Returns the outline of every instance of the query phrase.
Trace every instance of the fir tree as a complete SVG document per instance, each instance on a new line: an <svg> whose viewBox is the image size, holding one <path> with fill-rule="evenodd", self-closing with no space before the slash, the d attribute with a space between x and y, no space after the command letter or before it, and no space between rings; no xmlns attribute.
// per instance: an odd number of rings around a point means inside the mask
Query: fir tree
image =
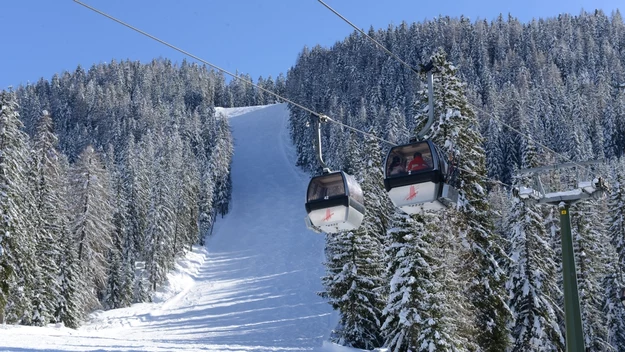
<svg viewBox="0 0 625 352"><path fill-rule="evenodd" d="M364 232L349 232L327 235L326 252L326 275L322 280L325 290L319 294L330 302L333 308L339 311L340 315L339 328L335 332L334 341L343 345L359 348L371 349L380 346L382 341L379 334L380 318L380 309L378 297L375 290L381 286L379 273L374 272L375 268L368 261L380 253L374 252L378 243Z"/></svg>
<svg viewBox="0 0 625 352"><path fill-rule="evenodd" d="M225 118L221 118L218 122L216 135L218 139L212 152L209 162L212 172L212 179L216 182L215 189L215 196L214 200L216 210L223 216L228 213L231 190L231 186L230 165L233 152L233 145L231 133L229 127Z"/></svg>
<svg viewBox="0 0 625 352"><path fill-rule="evenodd" d="M170 190L172 185L168 182L167 173L166 158L164 148L155 149L155 145L161 145L162 134L159 132L146 135L146 151L148 158L151 162L150 168L151 180L149 195L149 205L147 213L146 243L145 263L150 289L154 290L165 281L167 272L173 265L174 254L173 249L173 238L168 235L173 234L174 220L174 210L173 195Z"/></svg>
<svg viewBox="0 0 625 352"><path fill-rule="evenodd" d="M464 268L470 278L465 289L470 293L472 303L476 310L477 343L486 351L500 351L507 348L509 335L506 325L510 317L504 286L506 278L501 266L507 259L501 245L503 241L494 230L484 182L487 175L483 146L483 140L479 133L476 117L464 94L464 86L457 77L457 69L447 61L445 53L440 50L431 58L436 70L434 77L434 122L426 137L438 144L454 162L460 171L455 185L462 195L459 210L462 218L458 235L466 242L467 262L473 264ZM423 115L416 115L416 121L424 121ZM428 101L425 95L423 101Z"/></svg>
<svg viewBox="0 0 625 352"><path fill-rule="evenodd" d="M616 164L615 175L609 201L610 217L608 224L608 234L612 244L616 249L618 257L618 264L620 272L625 272L625 163L624 165L625 158L620 163Z"/></svg>
<svg viewBox="0 0 625 352"><path fill-rule="evenodd" d="M28 216L33 214L34 201L31 196L29 185L29 170L25 168L29 164L29 153L28 138L25 133L21 131L23 125L19 119L18 107L14 93L2 91L0 95L0 272L0 321L11 323L30 323L33 311L32 302L32 295L33 285L36 280L33 276L39 274L34 269L34 240L32 233L33 227Z"/></svg>
<svg viewBox="0 0 625 352"><path fill-rule="evenodd" d="M108 175L92 146L88 146L81 154L72 170L71 180L75 197L73 204L73 219L71 228L78 245L77 259L82 268L82 276L88 284L83 286L87 307L91 308L99 306L99 300L103 299L108 273L108 266L107 255L111 249L114 226L112 222L113 212L111 201L111 193Z"/></svg>
<svg viewBox="0 0 625 352"><path fill-rule="evenodd" d="M110 160L107 167L108 170L112 170L110 179L114 190L114 196L112 200L112 207L114 212L112 218L113 229L112 234L112 244L107 254L108 270L106 290L103 301L104 306L110 309L119 308L129 306L132 301L132 288L134 283L130 280L126 280L125 273L125 261L124 254L129 254L125 246L133 244L130 240L129 222L126 217L127 199L123 186L122 170L115 166L113 160ZM113 156L113 152L111 149L109 156Z"/></svg>
<svg viewBox="0 0 625 352"><path fill-rule="evenodd" d="M128 260L143 259L145 241L144 237L147 224L148 191L150 170L147 169L146 154L143 149L143 145L136 145L134 141L134 137L130 137L127 142L123 154L122 167L124 171L123 176L123 194L127 196L126 209L119 212L126 213L128 222L126 250L132 251L133 256L125 256Z"/></svg>
<svg viewBox="0 0 625 352"><path fill-rule="evenodd" d="M38 216L37 232L38 236L36 250L42 277L37 294L39 298L37 324L42 325L54 320L54 315L56 308L56 301L60 291L60 284L58 277L60 270L58 265L61 255L60 239L63 231L67 229L67 210L63 200L65 196L63 185L66 176L63 172L61 164L63 157L57 149L57 138L53 131L52 120L48 112L44 111L38 125L33 147L33 156L36 177L34 188Z"/></svg>
<svg viewBox="0 0 625 352"><path fill-rule="evenodd" d="M388 115L386 125L384 131L386 131L385 139L391 142L397 143L399 144L407 142L408 136L408 132L406 126L406 119L404 115L398 107L393 107L390 111Z"/></svg>
<svg viewBox="0 0 625 352"><path fill-rule="evenodd" d="M80 289L82 282L82 278L77 253L77 245L71 230L70 208L70 203L67 196L59 199L57 211L58 218L59 242L60 255L58 261L59 272L58 276L59 288L58 295L55 300L54 321L63 323L66 327L77 328L85 314L85 297ZM70 168L66 158L61 154L58 160L59 194L66 195L71 194L69 178Z"/></svg>
<svg viewBox="0 0 625 352"><path fill-rule="evenodd" d="M28 149L24 166L26 173L26 183L20 200L24 207L22 217L23 215L25 230L17 240L19 248L16 252L17 266L19 270L16 282L7 309L7 320L17 324L42 326L49 316L45 290L46 283L44 270L39 264L38 257L38 251L41 247L41 241L45 236L45 232L40 229L41 219L35 196L36 169L31 151L30 145L26 145Z"/></svg>
<svg viewBox="0 0 625 352"><path fill-rule="evenodd" d="M384 311L385 319L382 330L386 339L385 345L393 352L404 351L456 351L457 347L450 333L452 329L445 317L447 313L444 301L442 271L442 264L436 256L438 252L434 249L434 233L421 215L411 216L396 212L391 223L392 227L388 230L390 243L387 250L391 255L388 271L391 276L388 300Z"/></svg>
<svg viewBox="0 0 625 352"><path fill-rule="evenodd" d="M625 170L622 162L616 163L615 174L607 208L612 210L608 213L608 236L615 251L614 255L616 259L616 263L609 263L612 272L606 278L603 286L605 291L605 299L602 312L606 315L608 334L608 342L615 351L625 349L625 310L621 301L622 291L625 284L622 276L625 270Z"/></svg>
<svg viewBox="0 0 625 352"><path fill-rule="evenodd" d="M602 227L597 210L600 206L596 200L586 200L575 203L571 208L571 227L577 271L577 277L582 323L586 348L593 350L604 350L608 348L608 334L605 315L601 312L605 301L604 292L602 288L603 281L606 276L610 275L609 256L606 251L606 246L609 242Z"/></svg>
<svg viewBox="0 0 625 352"><path fill-rule="evenodd" d="M60 269L59 278L60 283L59 296L56 303L55 318L57 322L61 322L66 326L72 328L77 328L86 312L85 308L87 305L81 289L82 276L80 270L80 265L78 259L77 250L73 236L69 228L65 227L61 233L60 241L62 248L62 255L59 264Z"/></svg>

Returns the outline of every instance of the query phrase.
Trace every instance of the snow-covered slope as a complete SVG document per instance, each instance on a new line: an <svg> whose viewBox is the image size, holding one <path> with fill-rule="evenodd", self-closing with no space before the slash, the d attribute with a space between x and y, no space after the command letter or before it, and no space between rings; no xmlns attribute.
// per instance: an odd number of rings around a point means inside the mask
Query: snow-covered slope
<svg viewBox="0 0 625 352"><path fill-rule="evenodd" d="M51 326L45 328L10 326L0 326L0 351L19 351L43 350L48 351L280 351L319 350L337 320L329 305L315 294L321 289L320 278L323 274L323 237L306 229L304 222L305 213L303 205L308 176L294 167L294 154L289 140L287 124L288 112L285 104L218 110L230 116L235 140L235 151L232 170L233 194L231 213L218 221L205 249L197 248L178 264L178 270L170 275L170 284L157 295L158 302L93 314L91 321L77 330Z"/></svg>

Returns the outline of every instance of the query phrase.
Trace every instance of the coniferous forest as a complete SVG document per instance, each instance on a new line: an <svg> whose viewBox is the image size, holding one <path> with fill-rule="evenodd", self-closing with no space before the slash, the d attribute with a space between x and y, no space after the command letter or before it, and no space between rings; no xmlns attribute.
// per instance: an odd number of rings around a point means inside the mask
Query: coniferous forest
<svg viewBox="0 0 625 352"><path fill-rule="evenodd" d="M93 310L125 307L136 302L149 301L154 291L173 267L174 259L196 244L202 244L216 217L228 212L231 184L229 174L233 143L227 119L215 114L215 106L231 107L274 103L237 80L226 83L224 76L187 62L177 66L166 60L156 60L147 64L126 61L95 65L87 71L81 68L1 94L0 133L0 201L2 220L0 224L0 323L42 325L57 321L74 328ZM259 79L257 83L278 91L286 85L281 75L277 81Z"/></svg>
<svg viewBox="0 0 625 352"><path fill-rule="evenodd" d="M304 48L286 77L258 79L255 83L366 134L330 123L323 125L323 156L331 167L355 175L363 188L367 210L362 228L326 237L326 268L321 295L339 312L340 321L331 338L342 345L368 349L385 346L394 351L564 351L564 327L559 214L557 207L524 203L512 196L511 189L531 182L518 169L573 161L604 160L587 174L588 168L550 172L545 179L557 190L566 190L582 177L602 176L608 180L611 191L605 197L576 203L571 209L585 343L590 351L625 351L625 309L620 301L625 265L625 43L625 24L619 12L607 15L599 11L521 23L511 16L490 21L443 17L430 21L368 30L368 34L416 69L431 61L434 65L434 123L426 137L440 146L460 170L456 181L463 198L456 209L410 216L392 207L383 187L382 162L390 143L405 144L424 124L428 114L425 77L395 60L356 32L330 48ZM0 94L0 321L12 324L42 325L56 321L75 328L91 310L116 308L147 300L172 268L176 257L203 240L218 215L228 212L230 189L229 169L233 146L227 121L213 108L269 104L277 101L256 88L193 64L156 60L150 63L116 62L78 69ZM315 149L315 116L291 106L291 134L298 156L298 165L314 174L320 172Z"/></svg>
<svg viewBox="0 0 625 352"><path fill-rule="evenodd" d="M323 156L330 167L356 175L364 191L366 211L363 227L352 233L327 236L324 291L319 293L340 313L340 321L331 338L342 345L369 349L386 345L391 351L563 351L565 343L559 212L556 206L526 204L512 196L512 188L534 184L517 170L551 164L597 160L605 161L591 168L562 169L542 176L553 191L566 191L578 181L587 181L598 175L608 179L612 191L601 199L580 201L571 207L572 225L585 344L590 351L625 351L625 310L620 301L625 266L623 242L625 238L623 189L625 138L625 25L620 13L605 14L600 11L521 23L511 16L472 22L465 18L440 17L432 21L394 26L366 33L412 66L407 68L356 31L330 48L305 48L287 75L287 97L339 122L370 134L357 133L332 122L322 126ZM408 216L390 205L382 187L381 162L391 145L404 144L422 128L428 116L426 78L419 68L431 61L434 65L434 123L426 136L442 148L458 169L457 184L463 195L458 208L430 214ZM320 173L314 142L316 117L295 107L291 109L291 131L301 168Z"/></svg>

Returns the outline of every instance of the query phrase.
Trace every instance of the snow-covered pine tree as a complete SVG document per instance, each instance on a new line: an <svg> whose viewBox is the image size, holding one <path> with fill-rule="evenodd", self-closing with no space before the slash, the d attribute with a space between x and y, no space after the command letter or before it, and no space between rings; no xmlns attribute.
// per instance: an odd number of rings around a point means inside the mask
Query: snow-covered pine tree
<svg viewBox="0 0 625 352"><path fill-rule="evenodd" d="M423 215L410 216L397 210L394 214L388 231L389 243L387 250L390 256L388 267L390 278L390 288L387 304L384 310L385 319L382 330L386 340L385 345L391 352L410 351L455 351L459 348L450 333L453 329L445 315L450 314L445 303L446 298L443 289L445 287L444 270L438 251L434 249L436 229L431 228L435 221L426 221Z"/></svg>
<svg viewBox="0 0 625 352"><path fill-rule="evenodd" d="M336 135L330 140L340 140L345 144L332 145L329 149L334 150L335 154L343 153L334 159L336 160L342 157L343 160L341 170L349 174L354 175L361 170L363 161L361 157L362 149L361 145L362 139L352 131L346 132L336 127L332 129L336 134L343 136L347 133L347 138L342 138Z"/></svg>
<svg viewBox="0 0 625 352"><path fill-rule="evenodd" d="M126 281L125 272L125 268L124 247L130 236L130 222L127 216L128 203L128 198L124 191L123 166L122 162L116 165L114 158L114 152L111 145L107 157L107 170L109 170L111 187L113 192L113 196L111 202L113 213L112 218L113 230L111 234L111 246L107 254L108 270L106 290L103 296L103 305L108 309L122 308L130 305L132 301L132 292L133 282Z"/></svg>
<svg viewBox="0 0 625 352"><path fill-rule="evenodd" d="M608 236L615 250L615 255L617 259L617 263L610 263L614 270L612 274L607 277L604 286L606 300L603 305L603 312L607 318L608 342L615 351L625 350L625 309L620 302L623 288L625 284L623 276L625 272L625 163L625 158L614 163L614 176L612 179L612 188L608 203L608 208L610 211L607 216L608 220Z"/></svg>
<svg viewBox="0 0 625 352"><path fill-rule="evenodd" d="M198 198L198 208L199 216L198 214L199 230L197 242L201 245L205 245L205 237L209 235L214 224L216 213L214 206L214 195L215 193L214 184L211 171L207 165L200 166L200 194Z"/></svg>
<svg viewBox="0 0 625 352"><path fill-rule="evenodd" d="M172 122L173 126L167 128L165 143L166 163L163 165L166 171L165 175L169 190L171 201L173 204L172 213L173 211L173 230L170 235L172 244L171 253L174 257L184 252L185 247L188 243L187 224L184 217L192 214L197 219L197 215L186 205L190 202L185 198L186 194L184 189L191 186L189 179L185 175L188 169L189 164L194 164L193 158L187 162L183 158L183 152L184 146L182 141L177 123Z"/></svg>
<svg viewBox="0 0 625 352"><path fill-rule="evenodd" d="M184 240L184 244L188 250L192 250L192 245L199 244L201 239L207 234L200 233L199 220L200 210L199 205L199 201L201 189L201 177L199 169L199 164L203 159L193 159L191 150L186 142L183 154L183 160L189 160L183 174L183 196L184 212L181 217L181 224L185 229L186 238Z"/></svg>
<svg viewBox="0 0 625 352"><path fill-rule="evenodd" d="M214 109L202 106L200 111L196 111L187 119L182 120L187 122L181 127L181 136L184 144L183 153L183 160L189 160L184 171L185 182L183 183L186 195L185 212L182 221L187 229L187 233L190 237L187 239L189 247L193 244L198 244L203 243L206 232L201 232L202 224L200 219L202 210L200 204L200 200L202 196L202 175L201 171L208 159L205 153L206 145L210 142L203 139L202 132L203 125L199 113L201 111L208 114L214 115Z"/></svg>
<svg viewBox="0 0 625 352"><path fill-rule="evenodd" d="M618 256L618 265L621 272L625 273L625 159L622 159L615 163L614 174L608 207L611 209L610 214L610 219L608 225L608 234L612 244L616 249Z"/></svg>
<svg viewBox="0 0 625 352"><path fill-rule="evenodd" d="M254 96L250 105L266 105L267 103L267 97L271 95L266 93L262 90L254 87L253 92L254 90ZM257 79L256 85L262 88L271 90L271 88L266 87L266 83L265 79L261 76Z"/></svg>
<svg viewBox="0 0 625 352"><path fill-rule="evenodd" d="M504 173L503 166L505 163L505 156L503 152L500 137L501 134L500 125L494 118L489 119L486 138L486 144L485 149L487 154L488 176L498 180L502 180Z"/></svg>
<svg viewBox="0 0 625 352"><path fill-rule="evenodd" d="M605 232L599 212L601 205L597 200L586 200L575 203L571 208L571 227L577 271L577 277L582 323L586 349L600 351L609 349L606 320L606 316L602 313L602 306L605 301L605 291L602 287L604 278L610 274L610 256L607 252L611 246Z"/></svg>
<svg viewBox="0 0 625 352"><path fill-rule="evenodd" d="M369 130L370 135L365 138L365 144L361 158L362 162L358 173L359 179L367 205L367 212L371 212L371 216L367 216L363 223L364 228L376 236L383 245L387 237L386 232L388 228L391 216L395 209L389 199L384 188L383 179L383 159L380 146L378 140L373 137L378 135L375 130Z"/></svg>
<svg viewBox="0 0 625 352"><path fill-rule="evenodd" d="M133 170L127 174L128 178L126 182L128 188L130 186L129 201L133 242L135 250L135 259L137 268L134 280L134 302L144 302L150 299L147 267L147 263L150 257L150 239L148 230L151 225L149 216L152 205L152 183L157 182L153 171L153 161L155 153L151 130L148 130L133 150L129 148L135 144L130 139L127 146L127 167Z"/></svg>
<svg viewBox="0 0 625 352"><path fill-rule="evenodd" d="M326 235L326 275L321 280L326 291L320 292L320 296L328 300L334 309L338 310L340 315L339 326L334 333L333 340L342 345L358 348L369 349L381 346L382 342L380 334L380 300L376 290L382 286L381 281L379 255L380 243L365 231L361 230Z"/></svg>
<svg viewBox="0 0 625 352"><path fill-rule="evenodd" d="M64 227L61 233L60 243L62 247L62 255L59 262L60 272L59 277L60 283L59 296L56 303L55 320L62 323L66 326L72 328L77 328L86 312L85 309L86 305L82 289L82 278L80 266L78 259L77 250L73 235L68 227Z"/></svg>
<svg viewBox="0 0 625 352"><path fill-rule="evenodd" d="M487 200L485 180L487 173L482 138L479 133L476 116L464 93L464 85L457 76L457 69L448 61L443 50L439 49L431 58L435 68L434 81L434 122L426 137L439 145L456 164L459 172L456 186L463 196L459 204L460 222L457 231L462 243L466 244L465 248L467 265L461 269L466 270L466 290L476 311L475 327L477 330L476 341L484 351L504 351L509 344L509 333L507 326L510 316L504 285L506 278L501 266L508 260L501 246L502 239L493 229L490 207ZM416 121L426 121L427 109L417 109ZM423 90L421 103L427 104L427 94Z"/></svg>
<svg viewBox="0 0 625 352"><path fill-rule="evenodd" d="M211 165L212 179L216 182L214 199L216 211L220 213L222 216L228 213L231 193L231 182L230 167L233 151L233 144L231 132L226 118L222 116L218 119L215 134L217 141L212 151L209 161L209 165Z"/></svg>
<svg viewBox="0 0 625 352"><path fill-rule="evenodd" d="M122 267L121 269L122 283L119 302L122 307L126 307L135 302L135 290L136 280L135 271L136 257L137 253L135 252L132 239L127 232L122 245L121 257L122 255Z"/></svg>
<svg viewBox="0 0 625 352"><path fill-rule="evenodd" d="M83 284L80 267L77 254L78 246L71 229L71 220L69 195L71 194L71 188L69 179L70 171L70 166L65 156L61 154L57 161L58 163L60 194L66 195L60 201L57 211L59 216L59 229L60 235L59 239L60 255L58 264L59 270L59 294L55 301L55 309L54 313L55 321L62 323L66 326L72 328L77 328L86 313L84 292L81 288Z"/></svg>
<svg viewBox="0 0 625 352"><path fill-rule="evenodd" d="M282 96L286 96L286 78L283 73L279 73L276 79L275 84L275 90L276 94ZM280 103L279 99L277 102Z"/></svg>
<svg viewBox="0 0 625 352"><path fill-rule="evenodd" d="M128 225L128 239L129 243L126 244L126 250L130 250L134 253L135 259L143 259L145 242L144 238L147 225L147 216L149 171L145 166L145 154L142 145L135 145L134 136L130 136L127 140L125 147L122 153L123 182L124 192L127 198L127 207L125 211L127 215Z"/></svg>
<svg viewBox="0 0 625 352"><path fill-rule="evenodd" d="M603 303L602 312L605 315L608 340L611 349L615 351L620 351L625 349L625 315L623 311L623 305L621 301L623 286L623 280L620 272L614 263L610 263L610 274L604 280L602 284L604 291L604 295L605 299Z"/></svg>
<svg viewBox="0 0 625 352"><path fill-rule="evenodd" d="M60 240L63 235L62 231L67 231L68 217L67 209L64 199L66 197L64 185L66 175L61 165L63 158L62 154L57 150L58 140L53 131L53 120L47 111L43 111L37 127L33 148L33 158L35 169L36 181L34 185L34 190L37 209L39 214L37 228L38 237L36 247L36 252L41 270L42 282L38 290L42 307L38 313L38 325L44 325L48 322L55 321L54 316L56 309L57 300L60 294L59 268L58 263L61 259L62 249Z"/></svg>
<svg viewBox="0 0 625 352"><path fill-rule="evenodd" d="M197 170L199 179L198 212L198 224L199 228L198 233L197 243L204 246L206 236L210 233L215 219L216 213L214 206L215 189L215 185L211 168L209 161L212 149L213 143L215 143L217 138L213 134L214 130L213 125L217 120L215 116L214 110L209 107L205 107L197 116L199 129L192 129L193 133L197 133L198 137L192 139L192 141L196 139L203 149L196 152L196 157L198 161Z"/></svg>
<svg viewBox="0 0 625 352"><path fill-rule="evenodd" d="M197 243L199 229L198 224L199 208L198 210L199 184L199 173L196 159L190 149L189 144L184 142L181 138L178 132L171 134L168 144L168 152L172 153L170 166L169 183L175 188L173 194L175 206L174 210L175 222L173 245L173 252L176 256L181 254L190 249L193 244Z"/></svg>
<svg viewBox="0 0 625 352"><path fill-rule="evenodd" d="M396 107L390 108L390 110L386 119L386 125L384 130L386 134L384 137L388 141L399 144L406 143L408 139L408 131L406 125L406 119L400 108Z"/></svg>
<svg viewBox="0 0 625 352"><path fill-rule="evenodd" d="M124 303L122 301L122 297L124 285L123 266L123 259L119 250L120 245L121 247L120 239L117 232L113 232L113 243L107 254L108 269L107 272L107 281L102 301L103 305L106 309L113 309L125 307Z"/></svg>
<svg viewBox="0 0 625 352"><path fill-rule="evenodd" d="M167 174L170 170L166 169L166 154L164 150L165 145L162 140L164 137L162 132L149 132L144 136L145 142L145 151L149 167L150 182L149 187L149 206L147 212L147 225L145 238L146 242L145 251L145 268L150 289L154 290L165 281L167 272L173 265L173 239L170 235L174 232L174 205Z"/></svg>
<svg viewBox="0 0 625 352"><path fill-rule="evenodd" d="M539 205L521 201L522 200L514 198L508 226L510 245L509 256L511 260L508 272L508 279L507 286L510 298L509 305L514 317L511 323L512 345L512 351L560 351L564 349L564 339L559 324L558 318L561 314L558 302L560 295L556 276L557 272L555 254L550 244L543 216ZM529 168L538 166L538 159L533 141L524 127L525 135L521 137L521 168ZM527 186L531 180L525 176L520 176L515 179L515 186Z"/></svg>
<svg viewBox="0 0 625 352"><path fill-rule="evenodd" d="M72 206L72 213L73 217L71 228L78 246L77 259L82 269L81 276L84 283L81 287L84 297L87 310L99 306L99 300L103 298L107 280L108 268L107 255L112 246L112 235L114 230L113 219L113 208L111 203L112 193L109 182L109 176L93 147L88 146L80 155L71 172L71 180L73 197Z"/></svg>
<svg viewBox="0 0 625 352"><path fill-rule="evenodd" d="M25 283L32 280L27 280L33 273L23 271L34 268L30 265L34 259L34 240L30 232L29 219L25 218L34 204L28 204L29 199L28 172L25 168L28 164L29 155L28 136L20 130L23 126L19 118L18 107L14 92L1 91L0 96L0 322L15 323L28 322L32 313L31 297L28 293L33 287L25 287Z"/></svg>
<svg viewBox="0 0 625 352"><path fill-rule="evenodd" d="M25 230L19 237L19 249L17 253L19 271L17 285L12 286L18 289L11 294L12 298L7 306L7 316L9 321L25 325L43 325L45 320L49 315L47 310L45 292L45 283L43 269L39 266L37 249L41 239L46 236L39 228L41 220L35 196L36 170L30 145L27 145L28 151L23 167L26 172L26 183L21 202L25 208L23 215Z"/></svg>
<svg viewBox="0 0 625 352"><path fill-rule="evenodd" d="M431 335L436 334L437 330L441 330L448 335L449 341L455 351L475 351L479 349L474 337L476 333L475 320L475 311L472 306L470 299L463 289L465 280L463 271L457 269L463 267L465 258L463 254L463 244L458 241L456 227L461 215L454 211L449 210L437 216L430 214L426 220L435 235L432 247L432 256L438 259L439 266L436 275L438 285L434 286L432 292L432 302L434 302L432 309L435 313L436 329L429 329Z"/></svg>
<svg viewBox="0 0 625 352"><path fill-rule="evenodd" d="M272 76L270 74L265 81L263 88L275 93L276 88L275 86L275 82ZM275 104L277 98L273 95L265 93L264 94L265 104Z"/></svg>

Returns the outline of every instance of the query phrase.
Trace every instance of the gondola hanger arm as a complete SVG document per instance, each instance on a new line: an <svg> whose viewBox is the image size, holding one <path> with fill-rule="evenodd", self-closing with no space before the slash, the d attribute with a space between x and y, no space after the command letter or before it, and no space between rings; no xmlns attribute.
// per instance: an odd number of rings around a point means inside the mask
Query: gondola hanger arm
<svg viewBox="0 0 625 352"><path fill-rule="evenodd" d="M429 131L434 121L434 115L433 92L433 76L432 72L434 69L434 65L431 60L429 63L422 67L421 72L425 72L427 76L428 92L428 119L426 124L417 135L417 139L423 139L424 137Z"/></svg>

